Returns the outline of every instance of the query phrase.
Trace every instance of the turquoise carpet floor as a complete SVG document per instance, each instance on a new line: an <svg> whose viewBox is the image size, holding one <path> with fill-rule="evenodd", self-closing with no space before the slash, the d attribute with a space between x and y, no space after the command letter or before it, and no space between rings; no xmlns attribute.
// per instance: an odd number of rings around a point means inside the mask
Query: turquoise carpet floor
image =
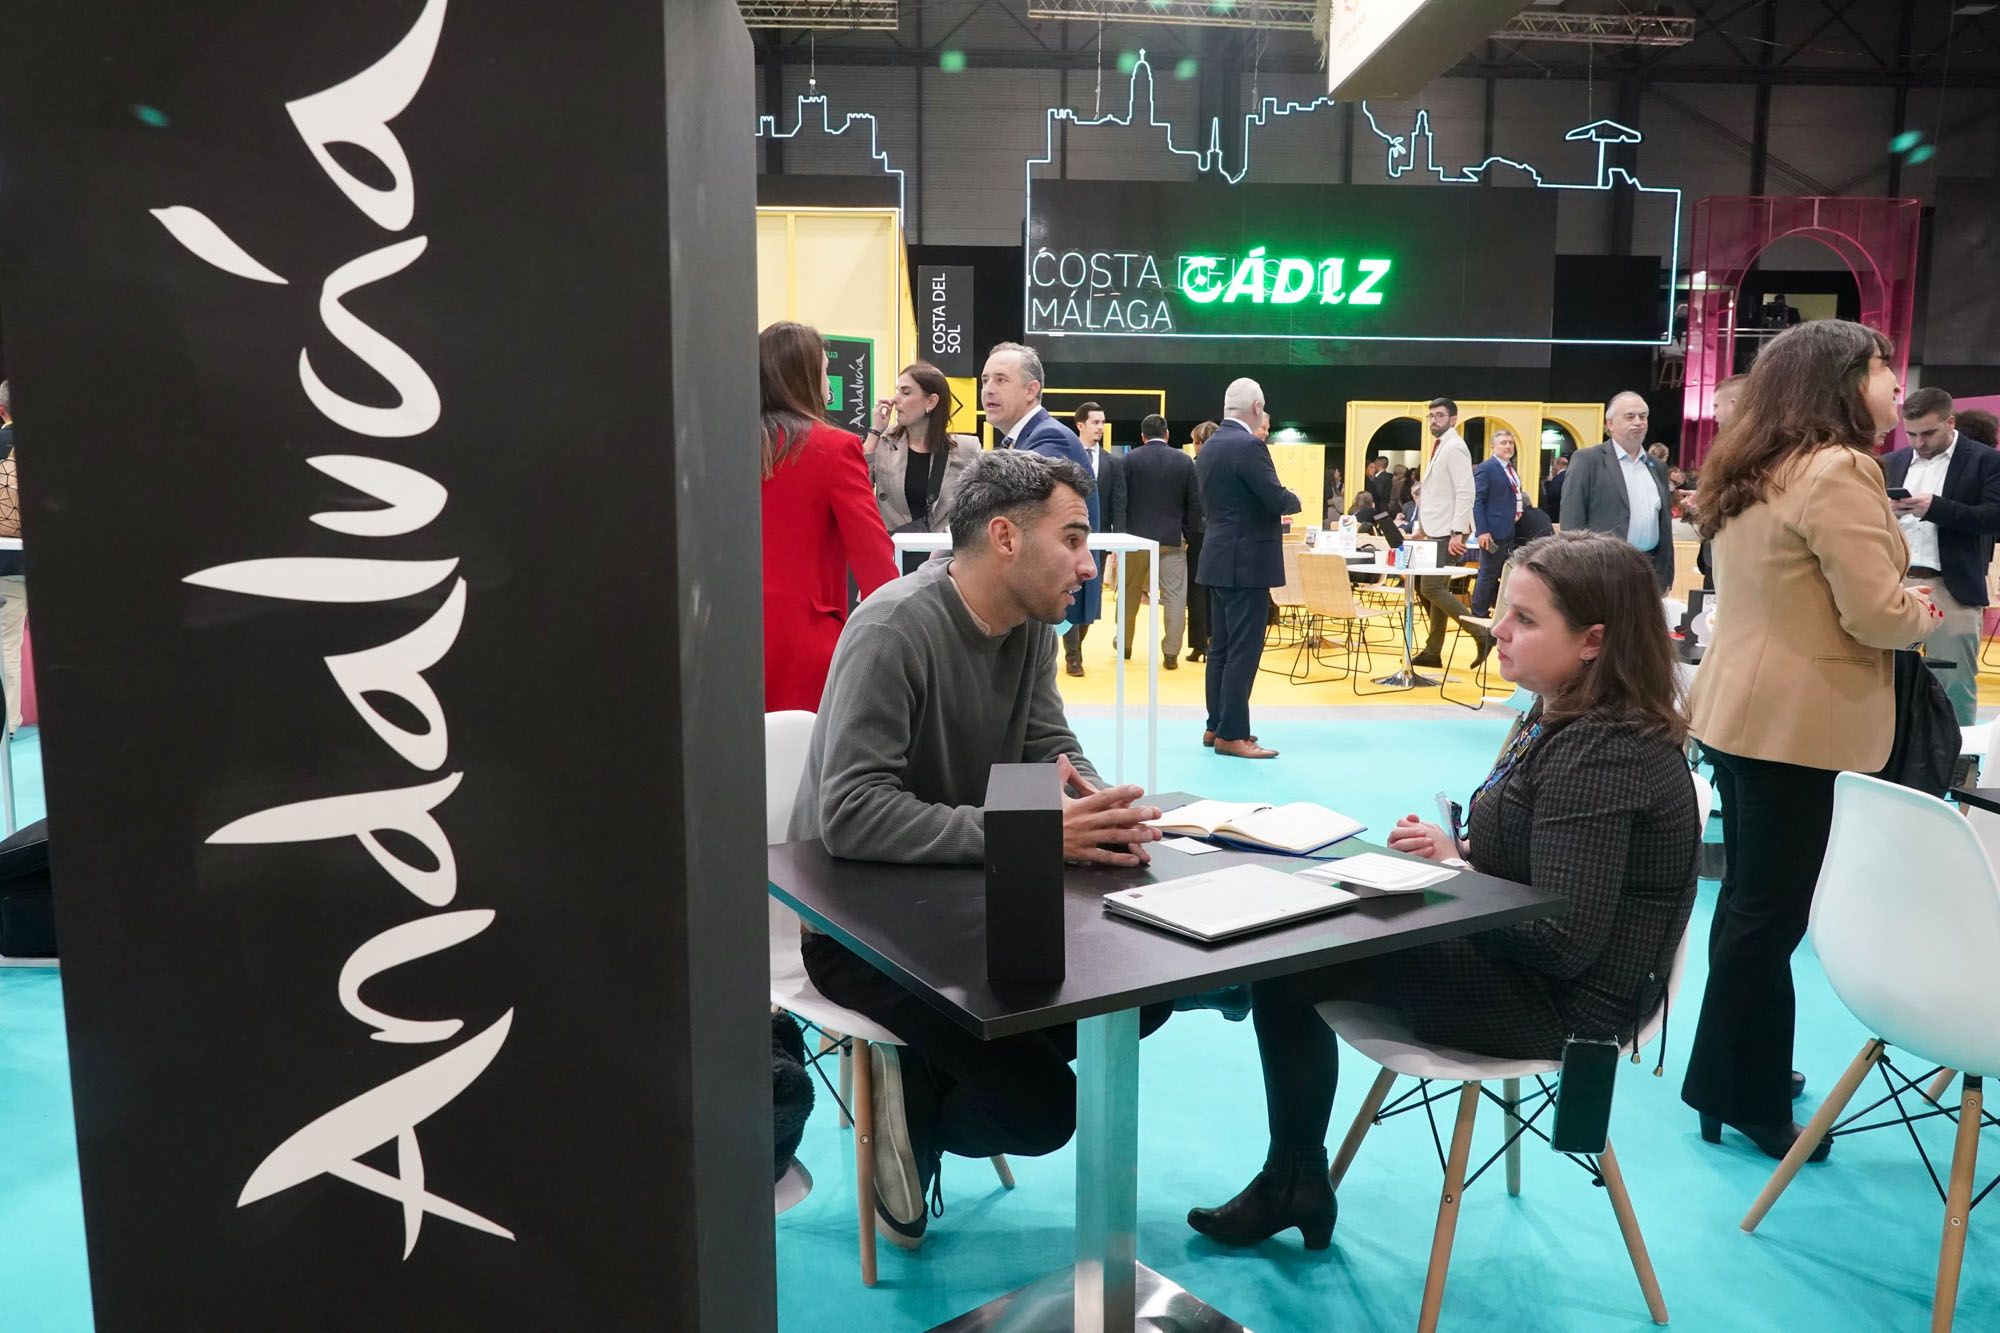
<svg viewBox="0 0 2000 1333"><path fill-rule="evenodd" d="M1841 1141L1828 1165L1808 1167L1754 1237L1736 1227L1773 1165L1738 1140L1706 1146L1676 1093L1705 972L1697 949L1668 1030L1667 1077L1621 1065L1612 1132L1676 1328L1687 1330L1890 1330L1926 1328L1942 1209L1907 1134L1895 1129ZM1188 1206L1223 1201L1257 1170L1264 1147L1263 1100L1251 1028L1202 1013L1178 1015L1143 1046L1139 1257L1255 1330L1400 1330L1415 1325L1441 1177L1421 1113L1375 1129L1346 1181L1332 1250L1308 1256L1294 1231L1251 1252L1230 1252L1193 1234L1182 1220ZM823 1090L800 1154L818 1182L812 1197L776 1222L781 1326L785 1333L886 1333L925 1329L1067 1263L1074 1210L1073 1151L1013 1162L1019 1188L1003 1193L985 1162L947 1161L944 1215L916 1255L881 1246L881 1283L865 1290L857 1277L852 1145ZM83 1333L91 1327L58 982L54 972L0 969L0 1328L10 1333ZM1564 1159L1531 1145L1520 1199L1509 1198L1497 1168L1466 1194L1443 1312L1445 1328L1598 1333L1651 1327L1605 1195ZM1377 835L1403 813L1432 811L1440 787L1462 798L1488 767L1509 715L1428 709L1304 713L1265 707L1256 728L1283 756L1264 765L1215 757L1198 746L1199 717L1165 717L1159 785L1220 797L1321 800L1368 822ZM1811 1081L1802 1119L1851 1059L1865 1035L1832 995L1808 950L1800 952L1798 1064ZM2000 1330L2000 1212L1974 1212L1958 1328ZM1346 1052L1333 1137L1342 1133L1375 1070ZM1086 749L1108 766L1109 727L1101 715L1075 719ZM1920 1132L1934 1152L1949 1154L1949 1127L1933 1123ZM1483 1112L1476 1150L1498 1145L1498 1118ZM1704 882L1695 919L1704 940L1715 886ZM2000 1167L2000 1134L1989 1133L1982 1182Z"/></svg>

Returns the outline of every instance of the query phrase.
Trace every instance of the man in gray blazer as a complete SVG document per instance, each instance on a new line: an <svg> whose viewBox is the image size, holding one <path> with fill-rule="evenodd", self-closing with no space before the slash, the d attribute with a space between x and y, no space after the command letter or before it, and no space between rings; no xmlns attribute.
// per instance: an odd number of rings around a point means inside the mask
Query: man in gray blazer
<svg viewBox="0 0 2000 1333"><path fill-rule="evenodd" d="M1560 522L1565 531L1591 530L1622 537L1650 557L1662 593L1672 586L1674 575L1674 546L1668 481L1665 466L1648 455L1644 446L1650 412L1645 399L1635 391L1617 393L1605 409L1606 441L1577 451L1570 462L1562 491Z"/></svg>

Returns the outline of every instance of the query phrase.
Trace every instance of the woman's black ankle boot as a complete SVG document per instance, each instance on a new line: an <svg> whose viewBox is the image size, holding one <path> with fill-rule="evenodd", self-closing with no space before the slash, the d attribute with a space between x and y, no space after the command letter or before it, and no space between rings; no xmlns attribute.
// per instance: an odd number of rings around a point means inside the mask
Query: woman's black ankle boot
<svg viewBox="0 0 2000 1333"><path fill-rule="evenodd" d="M1221 1243L1236 1246L1255 1245L1291 1227L1298 1227L1308 1250L1327 1249L1337 1216L1337 1201L1328 1176L1328 1157L1323 1147L1315 1150L1272 1150L1262 1170L1237 1196L1219 1207L1191 1209L1187 1221L1193 1229Z"/></svg>

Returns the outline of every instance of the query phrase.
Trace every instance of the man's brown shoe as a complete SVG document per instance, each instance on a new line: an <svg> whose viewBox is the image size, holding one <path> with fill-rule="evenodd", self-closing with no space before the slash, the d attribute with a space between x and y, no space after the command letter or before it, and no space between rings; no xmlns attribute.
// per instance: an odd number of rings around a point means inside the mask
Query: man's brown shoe
<svg viewBox="0 0 2000 1333"><path fill-rule="evenodd" d="M1268 759L1277 757L1278 751L1258 746L1253 738L1245 740L1230 740L1218 739L1214 747L1217 754L1252 759Z"/></svg>
<svg viewBox="0 0 2000 1333"><path fill-rule="evenodd" d="M1217 745L1217 734L1213 731L1204 731L1202 744L1206 747L1213 748ZM1258 739L1254 734L1246 739L1254 744Z"/></svg>

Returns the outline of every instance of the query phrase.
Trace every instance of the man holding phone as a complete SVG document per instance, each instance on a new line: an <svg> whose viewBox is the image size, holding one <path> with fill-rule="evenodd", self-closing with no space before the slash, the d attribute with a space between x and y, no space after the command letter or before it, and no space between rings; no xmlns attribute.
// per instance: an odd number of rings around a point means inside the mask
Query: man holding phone
<svg viewBox="0 0 2000 1333"><path fill-rule="evenodd" d="M1907 586L1925 586L1944 622L1926 641L1929 658L1952 665L1935 669L1962 727L1975 722L1977 703L1977 658L1983 612L1989 601L1986 577L1996 534L2000 534L2000 453L1959 441L1952 397L1940 387L1926 387L1910 392L1903 405L1904 429L1911 443L1881 459L1891 505L1910 549Z"/></svg>

